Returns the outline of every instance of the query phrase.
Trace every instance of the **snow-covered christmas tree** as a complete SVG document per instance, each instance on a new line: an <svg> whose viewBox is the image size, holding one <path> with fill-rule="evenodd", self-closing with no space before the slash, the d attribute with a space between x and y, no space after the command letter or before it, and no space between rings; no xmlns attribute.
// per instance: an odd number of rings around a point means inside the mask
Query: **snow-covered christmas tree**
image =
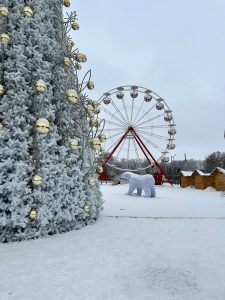
<svg viewBox="0 0 225 300"><path fill-rule="evenodd" d="M76 13L69 13L64 19L63 8L70 6L70 0L0 0L0 20L1 24L0 41L0 55L1 59L0 70L0 206L0 241L4 242L35 238L59 233L78 228L91 222L98 217L102 207L102 200L97 181L95 151L100 149L99 139L95 138L99 135L101 125L95 116L99 113L98 106L95 102L91 101L85 93L85 88L93 89L94 85L91 80L91 71L88 71L84 79L79 83L77 72L88 58L77 49L73 50L74 44L68 35L69 30L79 30Z"/></svg>

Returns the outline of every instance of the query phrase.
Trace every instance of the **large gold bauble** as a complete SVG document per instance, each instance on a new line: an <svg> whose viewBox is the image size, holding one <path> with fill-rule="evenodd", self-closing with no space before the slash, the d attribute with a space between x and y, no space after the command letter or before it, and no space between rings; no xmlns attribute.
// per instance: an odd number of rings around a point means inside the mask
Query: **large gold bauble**
<svg viewBox="0 0 225 300"><path fill-rule="evenodd" d="M69 146L71 150L77 150L79 147L79 142L75 139L71 139L69 142Z"/></svg>
<svg viewBox="0 0 225 300"><path fill-rule="evenodd" d="M63 61L65 66L68 67L72 66L71 65L71 62L69 58L67 57L65 57Z"/></svg>
<svg viewBox="0 0 225 300"><path fill-rule="evenodd" d="M32 17L33 15L33 11L29 6L25 6L23 9L23 15L27 17Z"/></svg>
<svg viewBox="0 0 225 300"><path fill-rule="evenodd" d="M93 90L94 88L94 83L92 81L88 81L87 86L89 90Z"/></svg>
<svg viewBox="0 0 225 300"><path fill-rule="evenodd" d="M98 174L100 174L104 171L103 167L99 166L99 168L98 166L96 170Z"/></svg>
<svg viewBox="0 0 225 300"><path fill-rule="evenodd" d="M85 203L84 208L83 208L86 213L89 213L90 211L90 205L87 203Z"/></svg>
<svg viewBox="0 0 225 300"><path fill-rule="evenodd" d="M5 90L4 91L4 86L0 84L0 96L2 96L3 95Z"/></svg>
<svg viewBox="0 0 225 300"><path fill-rule="evenodd" d="M100 104L96 101L92 101L91 104L94 108L95 110L98 106Z"/></svg>
<svg viewBox="0 0 225 300"><path fill-rule="evenodd" d="M77 65L75 65L77 70L81 70L82 69L82 65L78 63L75 64Z"/></svg>
<svg viewBox="0 0 225 300"><path fill-rule="evenodd" d="M70 0L64 0L63 3L64 6L66 7L70 7L70 3L71 5Z"/></svg>
<svg viewBox="0 0 225 300"><path fill-rule="evenodd" d="M75 43L71 40L68 40L67 45L67 49L70 50L73 48L74 44Z"/></svg>
<svg viewBox="0 0 225 300"><path fill-rule="evenodd" d="M67 99L70 103L74 104L78 102L78 94L76 90L71 89L67 91Z"/></svg>
<svg viewBox="0 0 225 300"><path fill-rule="evenodd" d="M91 186L95 186L96 184L96 179L94 178L90 178L88 181L89 185Z"/></svg>
<svg viewBox="0 0 225 300"><path fill-rule="evenodd" d="M71 23L71 28L74 30L79 30L80 27L78 23L74 21L75 22Z"/></svg>
<svg viewBox="0 0 225 300"><path fill-rule="evenodd" d="M1 34L0 39L2 43L2 44L7 45L10 41L10 37L6 34L2 33L4 34Z"/></svg>
<svg viewBox="0 0 225 300"><path fill-rule="evenodd" d="M44 81L40 79L40 80L37 81L35 86L37 91L40 92L44 92L46 89L47 88L45 82Z"/></svg>
<svg viewBox="0 0 225 300"><path fill-rule="evenodd" d="M102 134L101 133L98 137L98 138L102 144L103 143L107 140L107 139L106 135Z"/></svg>
<svg viewBox="0 0 225 300"><path fill-rule="evenodd" d="M42 177L38 175L34 175L32 179L32 182L34 186L38 186L41 185L42 181Z"/></svg>
<svg viewBox="0 0 225 300"><path fill-rule="evenodd" d="M9 12L7 7L0 7L0 15L5 17L8 16Z"/></svg>
<svg viewBox="0 0 225 300"><path fill-rule="evenodd" d="M91 118L89 122L89 125L93 127L94 126L96 126L98 122L97 119L93 118Z"/></svg>
<svg viewBox="0 0 225 300"><path fill-rule="evenodd" d="M28 215L31 220L35 220L37 217L37 210L34 208L32 208L29 213Z"/></svg>
<svg viewBox="0 0 225 300"><path fill-rule="evenodd" d="M87 60L87 58L85 54L80 53L76 53L75 58L76 61L79 62L85 63Z"/></svg>
<svg viewBox="0 0 225 300"><path fill-rule="evenodd" d="M101 143L99 139L97 138L92 139L90 141L90 145L92 149L99 151L101 147Z"/></svg>
<svg viewBox="0 0 225 300"><path fill-rule="evenodd" d="M50 124L48 120L43 118L41 118L37 120L36 123L36 131L41 134L47 134L49 132L50 128Z"/></svg>
<svg viewBox="0 0 225 300"><path fill-rule="evenodd" d="M93 115L94 114L94 110L93 106L89 104L90 105L87 105L86 109L86 113L89 115Z"/></svg>

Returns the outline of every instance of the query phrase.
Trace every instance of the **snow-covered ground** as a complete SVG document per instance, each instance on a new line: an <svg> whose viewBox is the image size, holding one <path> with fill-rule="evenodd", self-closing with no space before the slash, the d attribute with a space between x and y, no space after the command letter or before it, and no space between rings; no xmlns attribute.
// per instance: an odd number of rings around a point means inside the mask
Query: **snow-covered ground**
<svg viewBox="0 0 225 300"><path fill-rule="evenodd" d="M45 299L52 300L148 300L225 300L225 198L220 197L220 193L209 189L204 191L200 191L189 188L183 189L169 186L157 187L157 197L151 199L126 195L127 185L118 186L102 185L105 202L105 209L102 213L102 217L94 224L76 231L43 239L18 243L0 244L0 299L39 300Z"/></svg>

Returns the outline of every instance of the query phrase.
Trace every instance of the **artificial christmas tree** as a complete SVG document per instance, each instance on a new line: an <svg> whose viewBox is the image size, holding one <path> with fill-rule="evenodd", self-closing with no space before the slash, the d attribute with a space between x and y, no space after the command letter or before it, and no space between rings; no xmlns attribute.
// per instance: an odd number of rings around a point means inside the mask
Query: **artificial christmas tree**
<svg viewBox="0 0 225 300"><path fill-rule="evenodd" d="M74 43L67 35L70 29L77 30L79 26L76 21L76 13L67 14L67 19L63 18L62 8L69 6L70 1L48 0L14 0L6 1L0 0L1 43L0 94L0 196L0 241L4 242L35 238L63 232L73 229L77 229L97 218L102 206L102 201L98 184L89 185L90 178L96 178L95 152L90 147L90 140L98 135L99 129L89 127L89 116L86 108L91 105L91 101L84 92L85 87L94 88L94 84L90 81L91 74L90 70L79 85L77 73L77 63L83 63L87 61L86 56L73 49Z"/></svg>

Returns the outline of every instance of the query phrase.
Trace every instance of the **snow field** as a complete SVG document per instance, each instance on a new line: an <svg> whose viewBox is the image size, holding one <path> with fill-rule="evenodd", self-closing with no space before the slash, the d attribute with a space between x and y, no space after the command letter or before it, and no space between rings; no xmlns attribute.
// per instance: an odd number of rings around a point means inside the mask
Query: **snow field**
<svg viewBox="0 0 225 300"><path fill-rule="evenodd" d="M100 219L95 223L79 230L60 235L56 235L49 238L19 243L0 244L0 251L1 262L0 267L0 299L33 300L51 299L58 300L154 300L225 300L225 202L219 193L211 190L201 191L166 186L157 188L157 197L152 199L126 195L127 185L118 186L104 185L101 188L104 196L105 208Z"/></svg>

